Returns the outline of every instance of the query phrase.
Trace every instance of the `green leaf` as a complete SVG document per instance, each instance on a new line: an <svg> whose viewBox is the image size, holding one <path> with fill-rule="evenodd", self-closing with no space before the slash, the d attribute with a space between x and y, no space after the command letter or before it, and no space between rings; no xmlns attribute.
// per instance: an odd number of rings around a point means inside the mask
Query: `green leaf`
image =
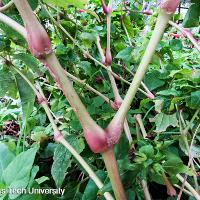
<svg viewBox="0 0 200 200"><path fill-rule="evenodd" d="M89 180L89 182L88 182L82 197L82 200L96 200L97 198L98 189L96 185L93 181L94 180ZM106 173L104 171L100 170L96 172L96 174L100 179L103 183L106 177Z"/></svg>
<svg viewBox="0 0 200 200"><path fill-rule="evenodd" d="M133 47L128 47L124 49L117 54L115 58L121 59L126 62L131 62L133 59L133 55L134 51Z"/></svg>
<svg viewBox="0 0 200 200"><path fill-rule="evenodd" d="M178 121L176 115L176 113L172 114L174 115L169 115L162 113L160 113L156 115L155 118L154 118L149 121L154 122L155 122L156 126L156 128L155 132L159 133L162 132L166 131L166 130L169 126L178 127Z"/></svg>
<svg viewBox="0 0 200 200"><path fill-rule="evenodd" d="M16 79L17 87L19 91L21 101L22 109L25 119L28 119L33 110L35 99L35 95L32 89L28 84L20 75L16 75L15 77Z"/></svg>
<svg viewBox="0 0 200 200"><path fill-rule="evenodd" d="M85 73L87 75L91 76L92 74L92 70L91 63L87 61L80 61L82 62L78 63L77 67L82 69Z"/></svg>
<svg viewBox="0 0 200 200"><path fill-rule="evenodd" d="M168 96L179 96L180 94L180 92L173 88L171 89L163 90L159 92L157 92L157 95Z"/></svg>
<svg viewBox="0 0 200 200"><path fill-rule="evenodd" d="M72 160L71 159L71 153L61 144L59 144L55 150L53 160L54 158L54 161L51 169L51 173L55 182L57 187L61 187L66 175L67 170L71 165ZM78 151L76 152L81 153L85 147L84 143L82 138L78 138L74 136L69 136L65 139Z"/></svg>
<svg viewBox="0 0 200 200"><path fill-rule="evenodd" d="M11 97L16 96L14 93L16 93L16 85L14 79L14 77L7 68L4 68L0 70L0 97L3 97L7 95L10 96L11 93Z"/></svg>
<svg viewBox="0 0 200 200"><path fill-rule="evenodd" d="M200 15L200 4L199 2L195 2L197 3L192 4L188 10L186 15L183 21L183 24L182 25L187 28L195 27L199 26L200 19L199 21Z"/></svg>
<svg viewBox="0 0 200 200"><path fill-rule="evenodd" d="M146 74L144 81L147 86L150 90L154 90L164 85L165 83L164 81L159 79L160 72L156 70L152 71L151 72Z"/></svg>
<svg viewBox="0 0 200 200"><path fill-rule="evenodd" d="M90 1L86 0L74 0L76 1L72 0L44 0L45 3L49 3L54 5L57 6L65 8L67 8L67 5L71 5L75 6L79 8L84 8L84 6Z"/></svg>
<svg viewBox="0 0 200 200"><path fill-rule="evenodd" d="M39 68L39 64L38 60L31 55L32 54L22 53L17 53L19 54L14 54L13 57L14 59L19 60L20 60L26 64L24 65L26 65L31 68L33 72L35 72L39 75L41 75L42 72L41 71Z"/></svg>
<svg viewBox="0 0 200 200"><path fill-rule="evenodd" d="M170 41L170 46L172 50L177 51L182 50L183 47L182 42L183 41L176 39L174 39Z"/></svg>
<svg viewBox="0 0 200 200"><path fill-rule="evenodd" d="M152 145L146 145L142 147L139 149L140 154L141 153L143 153L149 158L150 158L154 156L154 150Z"/></svg>
<svg viewBox="0 0 200 200"><path fill-rule="evenodd" d="M20 189L26 188L26 187L28 184L35 157L37 150L37 148L32 148L28 150L19 154L8 166L4 171L3 174L3 179L7 186L7 188L22 188ZM15 198L20 195L18 194L14 193L16 194L10 194L9 196L11 199Z"/></svg>
<svg viewBox="0 0 200 200"><path fill-rule="evenodd" d="M67 169L71 166L71 159L70 161L71 156L70 152L61 144L59 144L55 150L53 159L54 161L51 169L51 173L56 184L56 185L58 188L61 187L63 182L65 178Z"/></svg>
<svg viewBox="0 0 200 200"><path fill-rule="evenodd" d="M166 170L166 172L170 174L175 176L176 174L181 173L187 173L188 175L192 175L191 172L188 167L184 165L182 161L177 155L170 153L167 156L167 160L164 162L162 166L163 166L164 170Z"/></svg>
<svg viewBox="0 0 200 200"><path fill-rule="evenodd" d="M41 184L48 180L49 180L49 178L45 176L43 176L34 180L39 184Z"/></svg>
<svg viewBox="0 0 200 200"><path fill-rule="evenodd" d="M187 103L190 108L194 109L198 109L200 104L200 91L194 91L196 92L192 92L190 97L187 99Z"/></svg>
<svg viewBox="0 0 200 200"><path fill-rule="evenodd" d="M132 22L131 21L129 16L124 15L123 17L123 21L128 33L130 37L134 37L135 34L134 31L135 33Z"/></svg>
<svg viewBox="0 0 200 200"><path fill-rule="evenodd" d="M0 181L2 184L2 176L3 172L11 161L13 160L15 156L14 155L8 148L4 143L0 143Z"/></svg>
<svg viewBox="0 0 200 200"><path fill-rule="evenodd" d="M38 0L28 0L29 4L34 11L37 7L38 5Z"/></svg>

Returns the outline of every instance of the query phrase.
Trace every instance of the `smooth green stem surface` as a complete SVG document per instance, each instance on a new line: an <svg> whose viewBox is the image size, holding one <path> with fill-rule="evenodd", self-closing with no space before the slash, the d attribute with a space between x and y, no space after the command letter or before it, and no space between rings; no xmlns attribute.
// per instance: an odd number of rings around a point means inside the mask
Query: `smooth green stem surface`
<svg viewBox="0 0 200 200"><path fill-rule="evenodd" d="M63 92L73 109L81 123L83 128L87 126L89 128L87 129L98 127L100 128L96 123L91 117L87 111L85 107L74 89L72 85L72 83L65 74L65 72L63 68L61 66L57 58L54 53L47 55L46 58L47 66L52 76L57 83L60 88L61 88Z"/></svg>
<svg viewBox="0 0 200 200"><path fill-rule="evenodd" d="M0 12L0 21L6 24L12 28L16 31L18 32L26 39L27 34L25 28L21 25L19 24L15 21L4 14Z"/></svg>
<svg viewBox="0 0 200 200"><path fill-rule="evenodd" d="M114 152L113 148L109 149L103 153L102 154L106 167L108 173L112 186L116 199L117 200L126 200L126 198L124 190L119 173L118 167Z"/></svg>
<svg viewBox="0 0 200 200"><path fill-rule="evenodd" d="M157 45L161 39L167 24L171 16L162 11L160 11L157 21L156 25L151 38L145 52L140 64L135 75L127 93L123 102L121 106L113 119L113 120L117 120L121 119L123 121L126 116L127 113L130 108L130 106L135 95L144 77L146 71L154 53L157 46Z"/></svg>

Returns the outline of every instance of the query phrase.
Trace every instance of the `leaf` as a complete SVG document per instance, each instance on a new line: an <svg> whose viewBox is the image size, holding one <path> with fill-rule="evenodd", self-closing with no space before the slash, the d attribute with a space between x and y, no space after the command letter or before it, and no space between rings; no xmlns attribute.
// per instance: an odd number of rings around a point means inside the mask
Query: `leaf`
<svg viewBox="0 0 200 200"><path fill-rule="evenodd" d="M51 169L51 173L54 180L56 184L57 188L61 187L66 175L67 168L71 166L71 159L70 161L71 155L67 149L61 144L59 144L55 150L53 159L54 161Z"/></svg>
<svg viewBox="0 0 200 200"><path fill-rule="evenodd" d="M16 75L15 77L16 79L17 87L19 91L21 101L22 109L25 119L28 119L33 110L35 99L35 95L32 89L28 84L20 75Z"/></svg>
<svg viewBox="0 0 200 200"><path fill-rule="evenodd" d="M194 109L198 109L200 104L200 91L194 91L196 92L192 92L190 97L187 99L187 103L190 108Z"/></svg>
<svg viewBox="0 0 200 200"><path fill-rule="evenodd" d="M180 94L180 92L173 88L171 89L163 90L159 92L157 92L157 95L168 96L179 96Z"/></svg>
<svg viewBox="0 0 200 200"><path fill-rule="evenodd" d="M124 15L123 17L123 21L128 33L130 37L134 37L135 34L134 31L135 33L132 22L131 21L129 16Z"/></svg>
<svg viewBox="0 0 200 200"><path fill-rule="evenodd" d="M182 25L186 28L196 27L199 26L200 8L200 4L199 2L195 2L197 3L192 4L188 10L184 19Z"/></svg>
<svg viewBox="0 0 200 200"><path fill-rule="evenodd" d="M148 158L152 158L154 155L154 150L152 145L146 145L142 147L139 149L140 154L141 153L144 153Z"/></svg>
<svg viewBox="0 0 200 200"><path fill-rule="evenodd" d="M0 97L3 97L7 95L16 93L17 92L13 92L16 91L16 85L14 80L14 76L10 73L8 69L4 68L0 70Z"/></svg>
<svg viewBox="0 0 200 200"><path fill-rule="evenodd" d="M88 182L83 194L82 199L83 200L96 200L97 198L98 189L96 185L93 181L93 180L90 179L89 182ZM96 172L96 175L99 177L102 182L104 182L104 181L106 177L106 173L102 170L100 170Z"/></svg>
<svg viewBox="0 0 200 200"><path fill-rule="evenodd" d="M61 187L66 175L67 170L71 165L71 153L61 144L59 144L55 150L53 160L54 158L54 161L51 169L51 173L55 182L57 187ZM84 143L82 138L78 138L74 136L69 136L65 139L78 151L76 152L81 153L85 147Z"/></svg>
<svg viewBox="0 0 200 200"><path fill-rule="evenodd" d="M144 81L147 86L150 90L154 90L164 85L165 83L164 81L159 79L160 72L156 70L152 71L151 72L146 74Z"/></svg>
<svg viewBox="0 0 200 200"><path fill-rule="evenodd" d="M86 0L74 0L76 1L72 0L44 0L45 3L49 3L54 5L57 6L65 8L67 8L67 5L72 5L79 8L84 8L84 6L90 1Z"/></svg>
<svg viewBox="0 0 200 200"><path fill-rule="evenodd" d="M84 69L85 74L91 76L92 74L92 70L91 63L87 61L82 61L78 63L77 67L82 69L83 71Z"/></svg>
<svg viewBox="0 0 200 200"><path fill-rule="evenodd" d="M0 143L0 182L2 182L2 176L3 172L11 161L13 160L15 156L14 155L8 148L4 143Z"/></svg>
<svg viewBox="0 0 200 200"><path fill-rule="evenodd" d="M12 189L16 188L20 188L21 189L26 188L26 187L28 184L30 176L37 150L37 148L32 148L28 150L19 154L8 166L4 171L3 174L3 179L6 184L7 188L12 188ZM12 199L15 198L21 194L11 194L8 196Z"/></svg>
<svg viewBox="0 0 200 200"><path fill-rule="evenodd" d="M177 51L181 50L183 48L182 41L177 39L174 39L170 41L170 46L172 50Z"/></svg>
<svg viewBox="0 0 200 200"><path fill-rule="evenodd" d="M167 156L167 160L164 162L162 166L163 166L164 170L166 170L166 172L170 174L175 176L176 174L181 173L187 173L188 175L192 175L192 174L188 167L184 165L181 159L176 155L172 153L169 153Z"/></svg>
<svg viewBox="0 0 200 200"><path fill-rule="evenodd" d="M19 54L14 54L13 57L14 59L19 60L20 60L26 64L24 65L26 65L31 68L33 72L35 72L39 75L41 75L42 72L41 71L39 68L39 63L36 58L34 58L31 54L23 53L17 53Z"/></svg>
<svg viewBox="0 0 200 200"><path fill-rule="evenodd" d="M115 58L121 59L126 62L131 62L133 59L133 55L134 51L133 47L128 47L124 49L117 54Z"/></svg>
<svg viewBox="0 0 200 200"><path fill-rule="evenodd" d="M49 177L43 176L34 180L39 184L43 183L48 180L49 180Z"/></svg>
<svg viewBox="0 0 200 200"><path fill-rule="evenodd" d="M178 127L178 121L176 115L176 113L172 114L174 115L169 115L162 113L160 113L156 115L155 118L151 119L151 122L155 122L156 126L156 128L155 132L159 133L162 132L166 131L166 130L169 126Z"/></svg>

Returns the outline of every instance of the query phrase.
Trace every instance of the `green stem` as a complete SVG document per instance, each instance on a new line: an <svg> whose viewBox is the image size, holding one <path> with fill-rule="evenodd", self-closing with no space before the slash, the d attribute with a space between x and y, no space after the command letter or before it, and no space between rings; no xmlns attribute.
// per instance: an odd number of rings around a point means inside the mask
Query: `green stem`
<svg viewBox="0 0 200 200"><path fill-rule="evenodd" d="M115 156L113 148L109 149L106 152L102 153L102 154L106 167L108 173L112 186L116 199L117 200L126 200L126 198L125 194L121 180L119 173L119 172L116 159Z"/></svg>
<svg viewBox="0 0 200 200"><path fill-rule="evenodd" d="M140 114L136 114L138 115L135 115L135 118L137 122L138 123L142 133L144 139L147 139L147 135L144 125L142 121L141 115Z"/></svg>
<svg viewBox="0 0 200 200"><path fill-rule="evenodd" d="M176 176L181 182L185 184L185 186L194 196L197 200L200 200L200 196L192 186L186 181L184 179L180 174L177 174Z"/></svg>
<svg viewBox="0 0 200 200"><path fill-rule="evenodd" d="M26 36L27 36L25 28L12 19L8 17L2 13L0 11L0 21L4 23L12 28L16 31L19 32L26 40Z"/></svg>
<svg viewBox="0 0 200 200"><path fill-rule="evenodd" d="M141 180L141 184L143 189L145 200L151 200L151 196L149 192L148 186L146 180L142 179L144 180Z"/></svg>
<svg viewBox="0 0 200 200"><path fill-rule="evenodd" d="M47 67L49 68L49 69L54 79L57 83L60 88L62 88L62 90L67 99L74 110L84 129L85 126L96 128L96 127L100 128L96 123L91 117L87 111L85 107L81 101L79 97L75 91L70 80L66 77L65 72L61 66L57 58L54 53L52 53L46 56Z"/></svg>
<svg viewBox="0 0 200 200"><path fill-rule="evenodd" d="M200 109L197 109L195 113L187 126L183 131L183 133L185 136L188 132L191 126L198 115L200 111Z"/></svg>
<svg viewBox="0 0 200 200"><path fill-rule="evenodd" d="M188 32L186 31L181 27L177 24L172 21L168 21L170 22L168 23L177 29L184 35L186 35L186 36L192 43L199 52L200 52L200 46L196 40L192 35L193 34L188 34Z"/></svg>
<svg viewBox="0 0 200 200"><path fill-rule="evenodd" d="M70 72L65 71L66 75L74 81L84 86L89 90L99 96L107 103L110 105L114 104L113 103L111 100L100 92L95 89L91 86L85 82L85 81L78 78L69 73Z"/></svg>
<svg viewBox="0 0 200 200"><path fill-rule="evenodd" d="M54 120L47 102L43 92L39 84L40 83L37 83L38 91L35 87L25 75L17 68L12 64L12 68L18 73L22 76L22 77L29 85L33 90L37 97L41 97L45 100L41 102L41 104L45 111L51 124L54 131L54 134L59 133L61 133L60 132ZM95 183L99 189L103 188L103 184L90 167L85 161L71 145L65 140L63 136L61 136L58 141L59 142L65 146L86 171L90 177ZM107 200L114 200L112 196L107 191L106 193L105 191L104 196L106 199Z"/></svg>
<svg viewBox="0 0 200 200"><path fill-rule="evenodd" d="M140 64L134 77L130 87L120 108L113 119L113 121L117 120L115 121L123 122L125 117L126 117L127 113L130 108L130 106L135 95L142 81L149 64L157 46L157 45L161 39L162 36L166 27L171 16L163 11L160 11L157 21L156 25L151 38L145 52Z"/></svg>
<svg viewBox="0 0 200 200"><path fill-rule="evenodd" d="M122 77L111 70L106 67L108 66L106 66L96 59L90 54L81 47L81 45L79 45L77 41L72 37L64 27L51 16L50 12L46 9L45 9L49 15L53 23L61 29L74 44L82 51L84 55L85 55L99 65L111 73L115 78L120 80L129 85L130 85L130 82L129 82ZM139 88L138 90L144 94L144 95L148 96L148 94ZM43 7L44 9L44 6Z"/></svg>
<svg viewBox="0 0 200 200"><path fill-rule="evenodd" d="M0 7L0 12L4 12L10 8L14 3L12 0L11 1L2 7Z"/></svg>

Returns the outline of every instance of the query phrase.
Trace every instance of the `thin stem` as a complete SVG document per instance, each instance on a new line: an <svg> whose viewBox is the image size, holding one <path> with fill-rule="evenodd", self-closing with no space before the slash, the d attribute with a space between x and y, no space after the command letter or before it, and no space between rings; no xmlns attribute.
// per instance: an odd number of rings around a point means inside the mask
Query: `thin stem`
<svg viewBox="0 0 200 200"><path fill-rule="evenodd" d="M141 180L141 184L143 189L145 200L151 200L151 197L149 192L148 187L146 180Z"/></svg>
<svg viewBox="0 0 200 200"><path fill-rule="evenodd" d="M138 115L135 115L135 118L137 122L138 123L142 133L144 139L147 139L147 135L144 125L142 121L141 115L140 114L136 114Z"/></svg>
<svg viewBox="0 0 200 200"><path fill-rule="evenodd" d="M187 195L192 196L194 195L189 191L183 188L183 193L184 191ZM176 184L174 184L174 186L180 189L182 189L181 186L180 186Z"/></svg>
<svg viewBox="0 0 200 200"><path fill-rule="evenodd" d="M108 173L112 186L116 199L117 200L126 200L126 198L122 183L120 177L118 168L116 159L114 154L114 150L112 148L103 153L102 154L106 167Z"/></svg>
<svg viewBox="0 0 200 200"><path fill-rule="evenodd" d="M129 89L121 106L113 119L113 121L117 120L118 121L124 121L124 119L126 116L131 104L134 97L144 76L152 57L155 51L157 45L161 39L162 36L164 32L165 28L168 23L169 19L170 19L171 15L167 14L163 11L160 11L157 21L156 25L151 38L145 52L140 64Z"/></svg>
<svg viewBox="0 0 200 200"><path fill-rule="evenodd" d="M79 97L75 91L70 80L65 75L65 73L58 60L54 53L52 53L46 57L46 64L55 80L62 90L64 94L68 100L72 107L74 111L77 115L83 127L83 129L86 125L89 127L98 127L100 128L96 123L91 117L87 111L85 107L81 101Z"/></svg>
<svg viewBox="0 0 200 200"><path fill-rule="evenodd" d="M172 21L168 21L170 22L168 23L177 29L190 40L197 50L200 52L200 46L196 40L192 35L192 34L187 32L187 29L186 31L181 27L177 24Z"/></svg>
<svg viewBox="0 0 200 200"><path fill-rule="evenodd" d="M129 45L132 46L133 46L131 39L128 32L124 23L123 16L122 19L122 27L123 27L129 42Z"/></svg>
<svg viewBox="0 0 200 200"><path fill-rule="evenodd" d="M59 138L59 142L63 144L70 152L81 165L83 167L90 177L95 183L100 190L103 186L103 184L101 181L96 175L94 172L81 156L78 153L62 136L60 140ZM12 68L18 73L22 76L22 77L29 85L33 90L37 97L41 96L45 99L46 99L39 83L37 83L37 85L38 91L35 87L24 74L13 65L12 64ZM60 132L54 120L49 107L47 101L43 100L41 104L45 111L51 124L55 134ZM114 200L110 193L106 192L104 194L106 200Z"/></svg>
<svg viewBox="0 0 200 200"><path fill-rule="evenodd" d="M27 34L25 28L21 25L19 24L15 21L7 16L0 12L0 21L1 21L12 28L16 31L18 32L26 39Z"/></svg>
<svg viewBox="0 0 200 200"><path fill-rule="evenodd" d="M77 41L73 38L63 26L52 17L49 11L45 8L45 9L49 15L53 23L61 29L74 44L82 51L84 55L85 55L99 65L110 72L116 79L120 80L129 85L132 84L126 80L122 77L111 70L106 67L108 66L106 66L96 59L89 53L82 48L81 45L79 45ZM138 90L148 97L148 94L141 89L139 88Z"/></svg>
<svg viewBox="0 0 200 200"><path fill-rule="evenodd" d="M197 109L195 113L190 121L187 126L183 131L183 134L187 134L191 126L198 115L200 111L200 109Z"/></svg>
<svg viewBox="0 0 200 200"><path fill-rule="evenodd" d="M132 43L129 35L125 25L124 22L123 17L122 20L122 25L124 29L128 39L130 47L131 46L133 46L133 44ZM154 96L142 80L141 84L142 86L145 90L149 96L149 97L154 98ZM127 70L133 77L134 75L134 73L126 67L124 67L126 71Z"/></svg>
<svg viewBox="0 0 200 200"><path fill-rule="evenodd" d="M89 90L99 96L107 103L110 105L114 104L113 103L110 99L101 93L85 82L85 81L78 78L66 71L65 70L66 75L74 81L84 86Z"/></svg>
<svg viewBox="0 0 200 200"><path fill-rule="evenodd" d="M186 188L190 191L197 200L200 200L200 196L192 186L186 181L184 179L180 174L177 174L176 177L183 183L184 182L186 183L184 183Z"/></svg>
<svg viewBox="0 0 200 200"><path fill-rule="evenodd" d="M1 7L0 8L0 12L4 12L8 9L14 4L13 0L10 1L10 2L5 5Z"/></svg>
<svg viewBox="0 0 200 200"><path fill-rule="evenodd" d="M129 142L129 144L131 144L133 140L130 130L128 123L127 117L124 122L124 131Z"/></svg>
<svg viewBox="0 0 200 200"><path fill-rule="evenodd" d="M59 142L61 143L68 149L77 160L84 168L86 170L90 177L95 183L99 189L103 188L103 184L93 171L90 167L85 161L72 147L66 140L63 139ZM114 198L109 194L111 193L106 192L105 191L104 196L107 200L114 200Z"/></svg>

